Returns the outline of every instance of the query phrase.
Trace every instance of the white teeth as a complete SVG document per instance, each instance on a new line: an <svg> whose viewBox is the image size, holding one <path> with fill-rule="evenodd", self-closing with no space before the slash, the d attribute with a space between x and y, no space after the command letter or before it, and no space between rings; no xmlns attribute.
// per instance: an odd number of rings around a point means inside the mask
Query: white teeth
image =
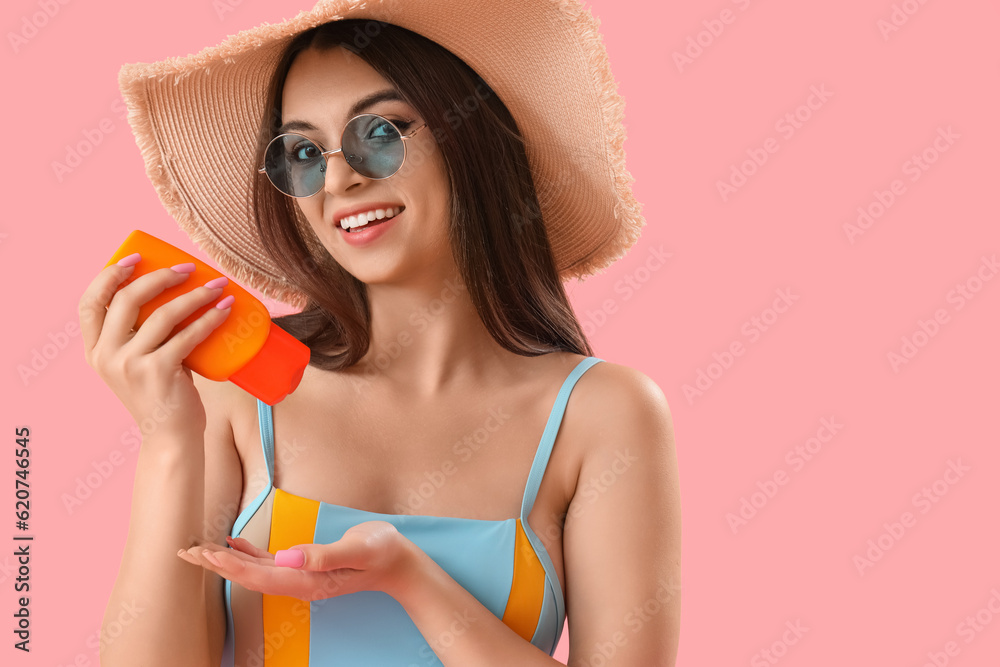
<svg viewBox="0 0 1000 667"><path fill-rule="evenodd" d="M340 224L343 229L347 229L365 225L368 222L377 219L387 219L399 214L401 210L400 206L387 209L377 209L345 218L340 221Z"/></svg>

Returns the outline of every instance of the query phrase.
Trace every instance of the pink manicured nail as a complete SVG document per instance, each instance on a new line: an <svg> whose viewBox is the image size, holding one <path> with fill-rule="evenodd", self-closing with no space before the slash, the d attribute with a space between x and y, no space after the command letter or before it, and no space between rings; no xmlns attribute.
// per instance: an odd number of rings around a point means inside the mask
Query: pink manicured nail
<svg viewBox="0 0 1000 667"><path fill-rule="evenodd" d="M183 263L172 266L171 269L179 273L191 273L195 271L196 267L194 263L189 262L187 263Z"/></svg>
<svg viewBox="0 0 1000 667"><path fill-rule="evenodd" d="M292 549L288 550L277 550L274 561L276 566L299 568L304 564L304 552L297 549Z"/></svg>
<svg viewBox="0 0 1000 667"><path fill-rule="evenodd" d="M125 257L124 257L117 262L118 266L127 267L132 266L140 261L141 257L140 253L134 253Z"/></svg>
<svg viewBox="0 0 1000 667"><path fill-rule="evenodd" d="M235 295L228 295L222 299L216 304L216 308L221 309L225 309L231 306L235 300Z"/></svg>
<svg viewBox="0 0 1000 667"><path fill-rule="evenodd" d="M227 285L229 281L225 275L207 282L205 286L212 289L219 288L223 287Z"/></svg>

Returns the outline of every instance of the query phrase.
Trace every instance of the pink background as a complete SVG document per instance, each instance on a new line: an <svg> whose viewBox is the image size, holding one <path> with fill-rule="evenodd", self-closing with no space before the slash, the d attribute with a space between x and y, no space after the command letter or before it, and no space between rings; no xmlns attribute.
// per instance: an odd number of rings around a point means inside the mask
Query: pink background
<svg viewBox="0 0 1000 667"><path fill-rule="evenodd" d="M1000 651L1000 563L997 421L1000 282L989 265L998 255L998 7L989 1L800 3L792 0L667 3L593 1L626 106L628 164L648 225L631 253L600 276L567 287L599 357L642 370L663 388L674 414L683 503L683 614L678 665L923 665L994 666ZM4 664L98 664L94 641L120 561L137 452L127 444L133 422L118 400L84 361L76 309L81 293L129 231L138 226L204 258L168 216L145 177L139 153L124 119L116 79L121 64L190 53L249 27L290 17L311 2L244 0L177 0L169 5L104 0L63 4L24 0L4 2L6 119L5 216L0 225L0 264L4 273L4 428L7 433L0 580ZM32 653L13 650L13 430L20 425L32 428ZM70 514L62 499L117 450L123 462ZM104 124L79 166L59 179L52 167ZM872 223L850 238L859 206L872 209ZM718 185L742 170L745 180L724 198ZM33 22L40 26L24 44L9 41ZM655 265L654 248L670 257ZM794 451L812 446L808 461ZM892 364L906 349L913 358ZM912 161L925 154L925 171Z"/></svg>

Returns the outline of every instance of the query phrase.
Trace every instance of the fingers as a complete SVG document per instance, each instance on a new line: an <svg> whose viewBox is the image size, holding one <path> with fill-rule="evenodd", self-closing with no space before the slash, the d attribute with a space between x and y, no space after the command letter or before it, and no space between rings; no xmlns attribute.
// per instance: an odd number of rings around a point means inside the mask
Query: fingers
<svg viewBox="0 0 1000 667"><path fill-rule="evenodd" d="M310 578L315 577L315 573L307 573L275 567L249 567L238 573L239 583L247 589L274 595L285 595L305 600L311 587Z"/></svg>
<svg viewBox="0 0 1000 667"><path fill-rule="evenodd" d="M201 546L196 546L177 551L177 555L188 562L230 578L246 569L246 563L238 558L234 558L231 554L224 553L228 550L220 550L207 549Z"/></svg>
<svg viewBox="0 0 1000 667"><path fill-rule="evenodd" d="M327 571L343 569L368 570L374 565L395 560L407 541L400 534L394 525L385 521L373 520L358 524L347 530L339 541L327 544L310 543L291 546L287 551L298 550L304 554L304 562L293 569L311 571Z"/></svg>
<svg viewBox="0 0 1000 667"><path fill-rule="evenodd" d="M121 347L134 338L132 331L136 328L140 308L163 291L183 283L190 275L167 268L161 268L140 276L116 292L111 300L105 322L107 330L108 342L115 347ZM149 319L155 319L158 308L150 315Z"/></svg>
<svg viewBox="0 0 1000 667"><path fill-rule="evenodd" d="M298 567L287 569L296 569L310 571L327 571L339 569L364 569L368 559L366 555L370 551L366 545L358 540L342 540L329 544L312 544L298 545L291 548L303 552L305 556L303 564Z"/></svg>
<svg viewBox="0 0 1000 667"><path fill-rule="evenodd" d="M227 542L235 549L254 557L265 560L274 561L274 555L267 551L257 547L244 538L240 537L234 538L227 536Z"/></svg>
<svg viewBox="0 0 1000 667"><path fill-rule="evenodd" d="M184 359L222 323L231 312L231 306L221 309L213 306L209 308L196 319L188 324L160 347L163 353L172 358ZM209 302L221 300L222 288L211 289L201 286L182 296L178 297L158 308L154 315L163 312L164 324L157 323L149 334L152 340L162 341L176 325L180 321ZM140 335L144 334L148 320L141 329Z"/></svg>
<svg viewBox="0 0 1000 667"><path fill-rule="evenodd" d="M166 289L184 281L188 275L168 269L159 269L139 276L122 287L134 271L134 267L123 267L113 264L101 272L82 297L80 306L81 326L85 333L85 353L89 364L95 349L100 345L118 349L131 340L141 306Z"/></svg>
<svg viewBox="0 0 1000 667"><path fill-rule="evenodd" d="M107 313L107 308L118 290L119 286L134 272L134 266L123 267L113 263L100 272L91 282L81 297L78 308L80 322L81 334L84 344L85 357L89 364L91 354L99 339L104 326Z"/></svg>
<svg viewBox="0 0 1000 667"><path fill-rule="evenodd" d="M358 587L351 582L359 571L347 569L341 569L324 572L313 572L274 566L273 561L254 557L234 549L226 549L210 544L206 546L196 546L178 551L178 556L192 564L200 566L235 582L247 589L272 595L284 595L308 601L322 599L356 591Z"/></svg>
<svg viewBox="0 0 1000 667"><path fill-rule="evenodd" d="M211 542L206 542L198 544L183 551L197 558L203 556L206 551L212 556L218 558L223 554L239 560L248 563L270 566L274 565L273 560L273 556L267 552L263 550L264 557L254 555L235 549L230 549Z"/></svg>
<svg viewBox="0 0 1000 667"><path fill-rule="evenodd" d="M321 579L325 573L302 572L273 566L273 562L266 564L251 561L264 561L234 550L224 549L207 549L198 546L185 550L179 550L178 556L191 563L202 567L234 581L250 590L276 595L286 595L303 599L310 599L313 591L322 590Z"/></svg>
<svg viewBox="0 0 1000 667"><path fill-rule="evenodd" d="M220 323L228 312L215 308L210 308L198 318L176 333L170 340L166 340L171 333L182 321L209 302L221 298L222 288L213 289L201 285L175 297L157 307L142 324L129 342L137 354L147 354L162 348L172 357L182 359ZM168 273L175 273L179 278L161 276L159 284L142 284L143 291L135 298L134 316L122 314L123 318L128 316L133 327L138 315L138 307L168 288L183 282L188 274L178 274L169 269L163 269ZM131 299L127 311L131 313L133 308ZM138 284L139 280L121 291Z"/></svg>

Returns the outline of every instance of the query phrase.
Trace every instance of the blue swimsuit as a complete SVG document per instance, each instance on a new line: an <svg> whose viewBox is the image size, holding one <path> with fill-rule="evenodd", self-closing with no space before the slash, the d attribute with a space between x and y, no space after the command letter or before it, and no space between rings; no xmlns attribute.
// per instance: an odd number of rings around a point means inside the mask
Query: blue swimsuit
<svg viewBox="0 0 1000 667"><path fill-rule="evenodd" d="M231 533L273 553L299 544L336 542L348 529L364 521L379 520L390 522L503 622L547 654L553 655L561 635L565 617L563 594L553 563L528 521L571 392L580 375L602 359L590 357L581 360L565 380L555 400L530 470L518 518L486 520L418 515L399 515L370 512L300 497L274 487L274 445L271 407L258 399L258 416L269 485L239 514ZM221 667L402 667L443 665L403 608L393 597L380 591L363 591L312 601L251 591L226 579L227 632ZM456 612L456 628L464 622Z"/></svg>

